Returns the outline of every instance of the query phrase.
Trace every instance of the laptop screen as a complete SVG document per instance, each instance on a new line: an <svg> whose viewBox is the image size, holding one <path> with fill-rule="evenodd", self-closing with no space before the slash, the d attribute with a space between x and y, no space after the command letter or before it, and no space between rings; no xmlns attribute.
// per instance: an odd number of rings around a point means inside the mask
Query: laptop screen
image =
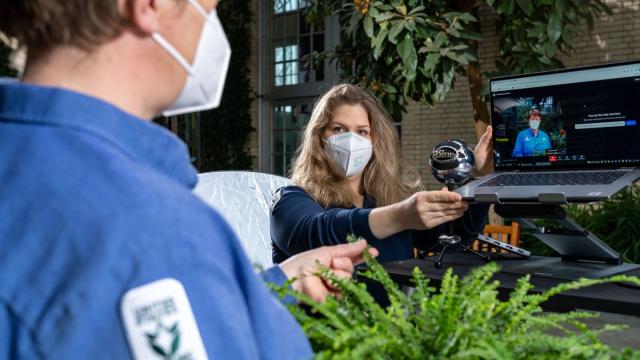
<svg viewBox="0 0 640 360"><path fill-rule="evenodd" d="M490 83L492 116L496 169L507 170L536 168L540 169L640 167L640 61L598 66L492 79Z"/></svg>

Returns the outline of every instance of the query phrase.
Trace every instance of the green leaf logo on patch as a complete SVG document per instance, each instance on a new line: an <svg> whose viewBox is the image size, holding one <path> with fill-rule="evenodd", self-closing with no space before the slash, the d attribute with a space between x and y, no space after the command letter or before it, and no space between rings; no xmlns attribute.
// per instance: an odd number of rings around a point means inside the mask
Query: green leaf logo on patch
<svg viewBox="0 0 640 360"><path fill-rule="evenodd" d="M180 332L177 322L170 327L166 327L160 322L158 322L157 329L154 333L145 333L149 345L155 353L161 356L165 359L173 359L179 348L180 344Z"/></svg>

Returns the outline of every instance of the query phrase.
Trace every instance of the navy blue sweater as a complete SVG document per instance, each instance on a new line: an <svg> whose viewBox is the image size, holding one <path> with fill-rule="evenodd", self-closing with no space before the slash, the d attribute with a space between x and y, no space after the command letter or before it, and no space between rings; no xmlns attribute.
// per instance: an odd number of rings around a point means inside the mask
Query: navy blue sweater
<svg viewBox="0 0 640 360"><path fill-rule="evenodd" d="M365 196L363 208L324 208L299 186L288 186L279 190L275 196L271 214L271 236L273 248L273 262L279 263L300 252L323 246L345 243L347 235L352 233L363 237L380 252L378 260L382 263L413 258L413 248L429 249L437 245L437 237L442 234L449 233L450 223L442 224L430 230L416 231L406 230L384 239L378 239L373 235L369 226L369 214L376 206L373 197ZM487 218L488 205L472 205L462 218L454 221L455 233L462 236L466 244L473 240L473 232L481 232Z"/></svg>

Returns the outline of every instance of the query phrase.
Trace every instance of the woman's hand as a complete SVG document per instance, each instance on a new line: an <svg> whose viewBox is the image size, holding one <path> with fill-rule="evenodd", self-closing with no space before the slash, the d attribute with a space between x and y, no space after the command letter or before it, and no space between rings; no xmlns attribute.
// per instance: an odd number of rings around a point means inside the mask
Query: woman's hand
<svg viewBox="0 0 640 360"><path fill-rule="evenodd" d="M424 191L416 193L404 201L405 212L406 216L406 224L409 229L419 230L430 229L447 222L452 221L462 216L468 208L468 203L463 201L460 195L454 192L448 191L446 187L439 191Z"/></svg>
<svg viewBox="0 0 640 360"><path fill-rule="evenodd" d="M426 191L418 192L401 202L372 210L369 216L369 224L373 235L380 239L385 238L405 230L419 230L430 229L439 225L456 219L462 216L464 212L468 209L468 203L463 201L460 195L444 188L440 191Z"/></svg>
<svg viewBox="0 0 640 360"><path fill-rule="evenodd" d="M488 126L485 132L480 139L477 144L474 150L475 162L475 176L483 176L488 174L494 171L493 155L492 140L492 127Z"/></svg>

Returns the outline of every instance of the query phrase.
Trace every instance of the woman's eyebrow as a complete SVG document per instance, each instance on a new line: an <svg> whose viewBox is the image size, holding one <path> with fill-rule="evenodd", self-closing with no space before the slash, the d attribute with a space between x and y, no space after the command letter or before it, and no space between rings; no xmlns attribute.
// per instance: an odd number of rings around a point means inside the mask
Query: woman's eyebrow
<svg viewBox="0 0 640 360"><path fill-rule="evenodd" d="M340 121L332 120L328 125L328 127L339 126L347 128L348 126L341 122ZM370 128L370 125L357 125L356 128L359 129Z"/></svg>

